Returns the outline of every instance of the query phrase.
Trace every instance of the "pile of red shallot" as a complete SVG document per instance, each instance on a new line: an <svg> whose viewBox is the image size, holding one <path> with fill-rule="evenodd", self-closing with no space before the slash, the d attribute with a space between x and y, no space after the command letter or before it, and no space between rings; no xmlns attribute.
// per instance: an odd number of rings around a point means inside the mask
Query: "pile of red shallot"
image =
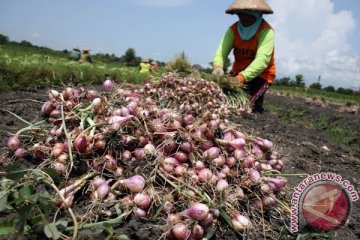
<svg viewBox="0 0 360 240"><path fill-rule="evenodd" d="M232 114L236 115L240 115L245 112L250 112L251 110L248 100L245 94L234 97L226 96L220 87L216 83L200 78L195 75L189 75L181 77L176 73L171 72L164 74L159 78L145 84L143 88L136 91L150 96L160 102L164 106L173 108L182 113L189 113L198 116L208 111L216 114L220 117L227 117Z"/></svg>
<svg viewBox="0 0 360 240"><path fill-rule="evenodd" d="M23 158L34 158L39 168L50 167L56 170L68 184L60 190L61 200L57 202L61 208L74 206L79 202L106 202L103 216L98 211L92 215L90 209L83 217L81 212L77 214L82 224L97 221L111 217L108 210L116 204L131 217L161 221L163 225L163 235L170 239L202 239L210 230L214 232L230 229L242 234L263 230L258 221L265 209L278 208L277 202L286 183L286 178L276 176L283 169L283 162L279 153L275 150L272 142L263 138L246 135L223 115L225 98L220 89L212 83L191 77L180 77L168 72L156 89L148 85L136 92L119 88L109 79L104 83L103 91L89 90L83 87L67 87L61 91L51 89L48 93L48 100L43 105L41 110L50 127L41 142L25 141L20 130L6 141L8 149L13 152L16 159ZM177 106L164 106L165 101L172 104ZM74 194L80 190L82 194Z"/></svg>

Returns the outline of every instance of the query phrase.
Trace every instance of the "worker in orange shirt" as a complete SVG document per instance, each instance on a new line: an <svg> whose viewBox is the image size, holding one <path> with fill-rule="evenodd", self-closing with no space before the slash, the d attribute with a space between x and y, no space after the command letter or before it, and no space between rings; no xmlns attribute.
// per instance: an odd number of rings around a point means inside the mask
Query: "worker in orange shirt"
<svg viewBox="0 0 360 240"><path fill-rule="evenodd" d="M274 12L265 0L235 0L226 11L227 14L236 14L240 20L230 26L223 37L215 54L213 61L213 69L212 74L217 75L224 75L224 63L232 49L235 61L234 62L230 74L235 77L237 82L244 85L246 91L249 95L253 112L264 112L263 103L265 93L268 88L274 81L276 73L276 68L274 60L274 31L267 21L263 19L263 14L271 14Z"/></svg>

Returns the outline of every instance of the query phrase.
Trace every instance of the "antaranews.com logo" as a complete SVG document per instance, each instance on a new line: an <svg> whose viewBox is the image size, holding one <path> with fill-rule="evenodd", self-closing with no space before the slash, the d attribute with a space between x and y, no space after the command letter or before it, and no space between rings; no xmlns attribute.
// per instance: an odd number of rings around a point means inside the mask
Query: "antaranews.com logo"
<svg viewBox="0 0 360 240"><path fill-rule="evenodd" d="M312 174L302 181L294 190L291 201L291 232L295 233L307 226L308 227L322 231L326 231L338 228L345 225L351 213L352 207L352 203L359 199L358 193L348 180L343 179L339 174L327 172L326 172Z"/></svg>

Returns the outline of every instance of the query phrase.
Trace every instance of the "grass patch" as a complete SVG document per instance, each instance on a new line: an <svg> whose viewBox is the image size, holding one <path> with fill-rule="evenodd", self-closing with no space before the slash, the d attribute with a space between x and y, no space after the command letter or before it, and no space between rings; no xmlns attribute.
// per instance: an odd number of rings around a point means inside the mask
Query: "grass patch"
<svg viewBox="0 0 360 240"><path fill-rule="evenodd" d="M283 94L290 94L295 96L304 97L308 97L314 99L319 99L323 102L328 102L340 104L351 105L360 105L360 96L352 95L348 95L335 92L329 92L322 90L310 89L306 89L298 87L278 86L274 85L271 87L271 91L275 92L279 92Z"/></svg>
<svg viewBox="0 0 360 240"><path fill-rule="evenodd" d="M87 63L80 63L76 61L70 60L66 54L59 52L53 52L18 46L6 45L0 45L0 92L25 88L43 88L49 86L56 86L62 84L67 85L71 82L75 81L84 85L89 84L101 84L104 80L105 74L110 75L113 80L118 83L122 83L126 82L134 84L139 84L151 76L157 77L166 71L164 68L160 68L156 71L151 73L151 75L143 74L139 72L137 67L128 67L113 63L108 64L101 62L95 62L91 64Z"/></svg>
<svg viewBox="0 0 360 240"><path fill-rule="evenodd" d="M304 111L299 111L294 109L290 109L282 106L271 104L267 104L266 107L268 109L272 112L278 114L279 118L287 122L294 123L300 125L301 127L319 130L331 141L339 145L350 146L354 140L359 137L359 132L353 129L349 128L345 126L339 121L331 122L330 119L323 114L322 113L318 119L316 119L312 116L310 116Z"/></svg>

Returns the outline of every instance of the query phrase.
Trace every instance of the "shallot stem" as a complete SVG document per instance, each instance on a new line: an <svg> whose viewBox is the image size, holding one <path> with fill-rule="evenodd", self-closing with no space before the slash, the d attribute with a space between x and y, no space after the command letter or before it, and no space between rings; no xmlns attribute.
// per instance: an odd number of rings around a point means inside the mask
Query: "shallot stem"
<svg viewBox="0 0 360 240"><path fill-rule="evenodd" d="M263 172L262 175L267 177L270 176L281 176L288 177L286 176L292 177L290 176L302 177L306 177L310 175L305 173L296 174L292 174L278 173L275 174L267 172Z"/></svg>
<svg viewBox="0 0 360 240"><path fill-rule="evenodd" d="M65 120L64 113L64 105L65 104L61 103L61 110L62 124L63 130L67 140L68 145L68 149L70 164L70 169L66 174L66 179L68 178L70 173L72 169L74 164L72 152L72 142L68 133ZM61 95L60 95L62 100L63 96Z"/></svg>
<svg viewBox="0 0 360 240"><path fill-rule="evenodd" d="M173 196L171 195L178 189L174 189L163 198L161 206L160 206L155 214L152 219L155 220L156 220L158 216L161 212L161 211L165 205L166 201L167 201L169 196Z"/></svg>
<svg viewBox="0 0 360 240"><path fill-rule="evenodd" d="M12 112L5 109L1 109L7 112L15 117L21 121L27 124L28 125L32 125L32 124L19 116L14 113L12 113Z"/></svg>
<svg viewBox="0 0 360 240"><path fill-rule="evenodd" d="M98 127L96 126L108 125L110 124L106 122L102 122L100 123L94 123L94 125L90 126L85 129L79 134L78 135L75 140L76 140L80 137L82 136L88 131L92 129Z"/></svg>
<svg viewBox="0 0 360 240"><path fill-rule="evenodd" d="M109 225L117 224L121 223L131 212L124 212L119 216L113 219L111 219L104 221L93 223L83 224L78 227L79 230L92 228L101 227L105 225L103 224L111 224ZM75 226L71 226L73 227L69 227L65 228L65 231L70 231L74 230Z"/></svg>
<svg viewBox="0 0 360 240"><path fill-rule="evenodd" d="M81 120L79 126L80 129L84 129L84 124L86 117L87 119L88 113L81 112Z"/></svg>
<svg viewBox="0 0 360 240"><path fill-rule="evenodd" d="M93 137L95 133L96 127L94 121L89 117L87 117L86 120L89 124L91 128L90 135L89 133L90 137Z"/></svg>
<svg viewBox="0 0 360 240"><path fill-rule="evenodd" d="M276 200L276 202L288 212L291 213L291 210L285 203L274 196L270 196Z"/></svg>
<svg viewBox="0 0 360 240"><path fill-rule="evenodd" d="M46 179L43 179L43 182L48 185L55 190L60 197L62 201L63 202L65 203L65 199L60 192L60 191L54 183L51 177L46 173L40 170L36 169L30 169L25 171L32 171L37 172L46 177ZM73 221L74 226L73 227L73 235L72 239L76 239L78 234L79 225L77 221L76 217L70 206L68 206L65 204L65 207L66 209L69 213Z"/></svg>
<svg viewBox="0 0 360 240"><path fill-rule="evenodd" d="M193 187L188 185L182 181L171 175L168 176L177 181L188 188L192 190L200 196L202 200L206 201L209 205L210 207L215 206L215 204L211 199L205 192L201 192L197 189ZM161 177L176 189L178 190L180 194L184 195L188 196L187 195L183 193L183 192L179 190L179 186L174 183L171 181L166 177L163 174L159 173L158 173Z"/></svg>

